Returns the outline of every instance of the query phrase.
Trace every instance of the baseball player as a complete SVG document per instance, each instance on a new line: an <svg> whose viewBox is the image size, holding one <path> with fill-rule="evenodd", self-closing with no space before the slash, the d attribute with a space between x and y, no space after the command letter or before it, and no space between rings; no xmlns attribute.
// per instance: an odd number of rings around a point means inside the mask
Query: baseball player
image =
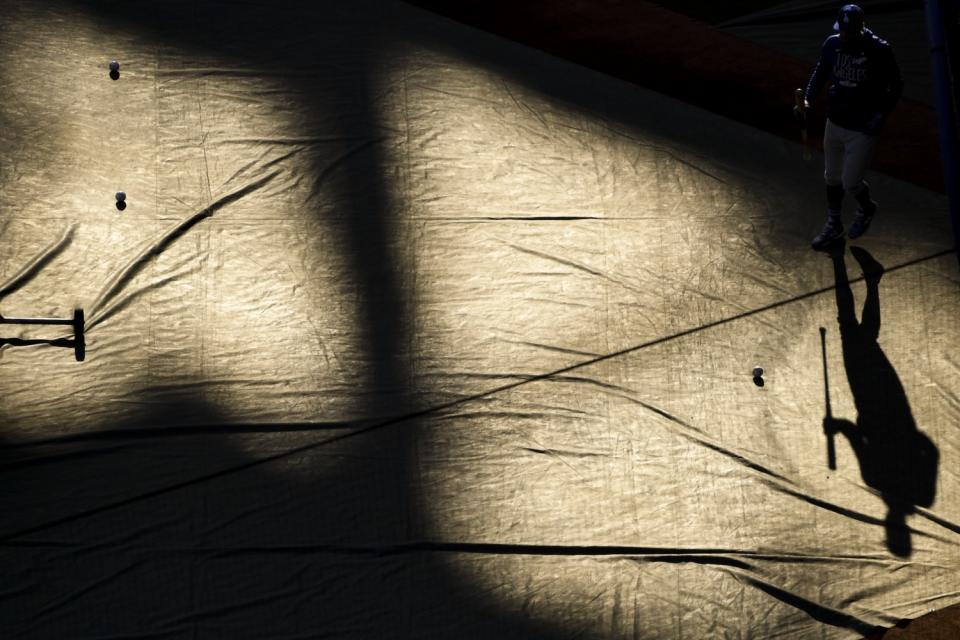
<svg viewBox="0 0 960 640"><path fill-rule="evenodd" d="M798 107L798 117L805 117L806 111L828 82L827 117L824 138L825 179L828 208L827 223L811 243L814 249L823 249L844 234L841 212L844 196L848 193L858 202L858 211L848 231L848 237L854 239L867 232L878 205L871 199L869 186L864 180L881 129L901 96L903 84L899 68L890 45L865 27L863 10L858 5L848 4L841 8L834 26L835 34L828 37L822 45L820 58L806 88L802 107Z"/></svg>

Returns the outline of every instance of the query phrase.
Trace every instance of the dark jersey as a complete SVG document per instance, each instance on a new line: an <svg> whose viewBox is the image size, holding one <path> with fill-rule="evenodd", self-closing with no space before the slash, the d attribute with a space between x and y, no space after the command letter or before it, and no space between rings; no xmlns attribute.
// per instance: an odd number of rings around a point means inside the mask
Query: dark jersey
<svg viewBox="0 0 960 640"><path fill-rule="evenodd" d="M827 102L827 117L834 123L842 127L857 131L866 131L869 124L878 114L885 117L891 112L902 94L903 84L899 68L890 45L866 29L865 34L854 46L841 44L840 35L832 35L826 39L822 46L820 58L806 88L806 97L811 103L822 91L825 84L830 81Z"/></svg>

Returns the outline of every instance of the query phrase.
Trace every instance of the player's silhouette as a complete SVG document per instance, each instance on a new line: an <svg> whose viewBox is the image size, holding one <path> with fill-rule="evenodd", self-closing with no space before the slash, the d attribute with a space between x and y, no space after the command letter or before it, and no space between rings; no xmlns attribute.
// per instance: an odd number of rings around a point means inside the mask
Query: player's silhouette
<svg viewBox="0 0 960 640"><path fill-rule="evenodd" d="M857 411L856 422L828 417L823 425L828 434L840 433L848 440L857 458L864 483L881 496L888 509L885 523L887 548L896 556L907 557L912 553L912 545L906 516L914 512L917 506L930 507L935 498L938 451L930 439L917 429L907 397L897 374L878 342L881 323L879 284L885 268L864 249L852 246L851 252L863 271L867 293L859 323L854 310L854 300L844 261L844 244L841 240L829 251L834 267L836 300L844 366Z"/></svg>

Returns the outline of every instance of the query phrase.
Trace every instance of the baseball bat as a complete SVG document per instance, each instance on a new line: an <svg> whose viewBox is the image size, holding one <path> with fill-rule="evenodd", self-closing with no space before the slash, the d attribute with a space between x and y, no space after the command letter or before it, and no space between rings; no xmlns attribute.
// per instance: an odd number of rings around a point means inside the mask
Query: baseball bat
<svg viewBox="0 0 960 640"><path fill-rule="evenodd" d="M808 132L806 120L805 92L801 87L794 90L795 101L795 105L799 113L802 114L800 134L801 134L801 141L803 148L803 160L811 160L811 154L808 143Z"/></svg>
<svg viewBox="0 0 960 640"><path fill-rule="evenodd" d="M824 327L820 327L824 382L826 420L832 419L832 412L829 391L828 374L826 354L826 344L825 340L826 330ZM836 458L834 438L834 433L825 429L825 433L827 440L827 449L828 467L832 470L836 470Z"/></svg>

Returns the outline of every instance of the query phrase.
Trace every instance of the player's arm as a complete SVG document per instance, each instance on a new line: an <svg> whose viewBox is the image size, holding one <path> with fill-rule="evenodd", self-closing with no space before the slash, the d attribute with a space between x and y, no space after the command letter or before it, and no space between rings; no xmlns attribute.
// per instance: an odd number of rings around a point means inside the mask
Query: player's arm
<svg viewBox="0 0 960 640"><path fill-rule="evenodd" d="M807 108L818 97L829 79L835 61L833 59L834 55L832 47L827 46L829 39L821 45L821 53L817 63L807 85L805 92L805 101Z"/></svg>
<svg viewBox="0 0 960 640"><path fill-rule="evenodd" d="M884 117L888 116L894 109L902 95L904 85L900 69L893 52L892 47L886 51L888 57L886 67L886 90L881 108L881 112Z"/></svg>
<svg viewBox="0 0 960 640"><path fill-rule="evenodd" d="M888 117L895 107L902 95L903 87L903 81L899 66L890 47L886 47L883 51L884 56L883 73L883 89L878 106L878 112L867 125L865 132L869 135L876 135L880 133Z"/></svg>

